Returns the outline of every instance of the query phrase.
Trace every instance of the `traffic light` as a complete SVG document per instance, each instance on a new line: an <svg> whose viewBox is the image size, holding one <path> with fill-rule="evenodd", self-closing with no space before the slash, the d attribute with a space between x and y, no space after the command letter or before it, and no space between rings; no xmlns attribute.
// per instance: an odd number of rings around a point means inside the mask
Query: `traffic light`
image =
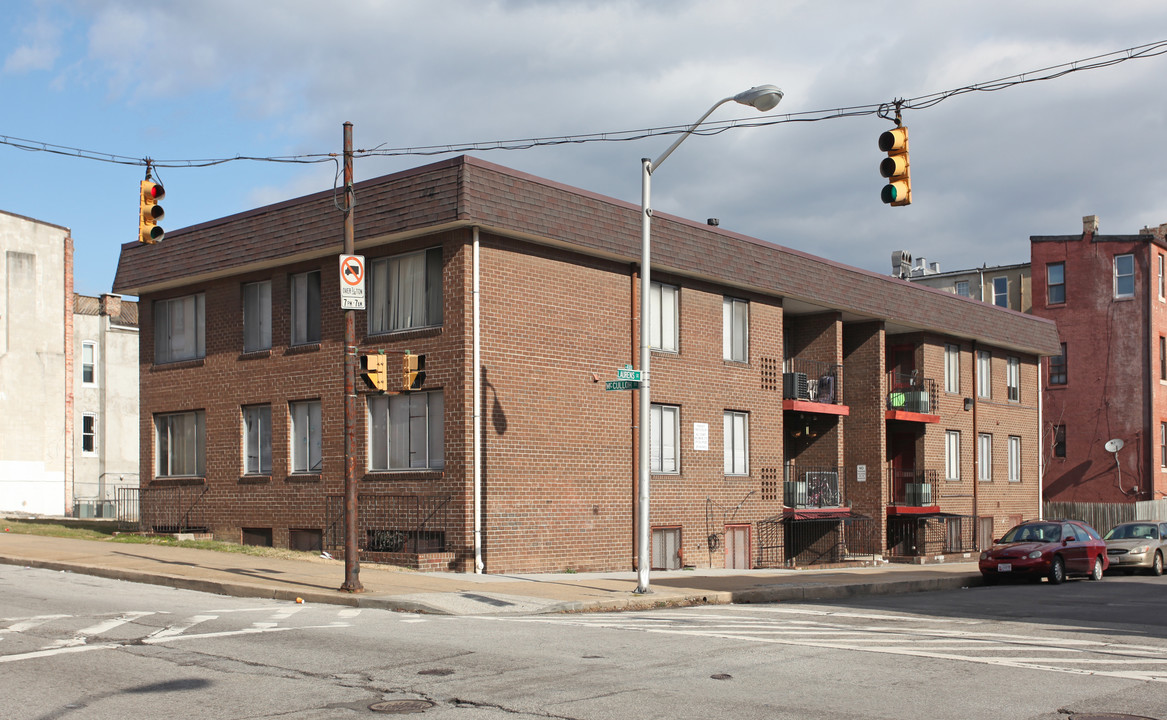
<svg viewBox="0 0 1167 720"><path fill-rule="evenodd" d="M418 389L423 385L426 375L424 371L425 363L425 356L406 352L403 357L403 367L402 390L407 391Z"/></svg>
<svg viewBox="0 0 1167 720"><path fill-rule="evenodd" d="M878 141L879 149L889 155L881 161L880 168L881 175L888 180L881 193L882 202L894 206L909 205L911 200L910 167L908 149L908 132L906 127L898 126L893 129L882 133Z"/></svg>
<svg viewBox="0 0 1167 720"><path fill-rule="evenodd" d="M383 354L361 355L361 377L369 388L384 393L387 389L387 357Z"/></svg>
<svg viewBox="0 0 1167 720"><path fill-rule="evenodd" d="M163 185L144 179L141 183L140 200L140 231L139 242L154 244L162 240L165 233L156 223L164 217L164 209L157 203L165 197Z"/></svg>

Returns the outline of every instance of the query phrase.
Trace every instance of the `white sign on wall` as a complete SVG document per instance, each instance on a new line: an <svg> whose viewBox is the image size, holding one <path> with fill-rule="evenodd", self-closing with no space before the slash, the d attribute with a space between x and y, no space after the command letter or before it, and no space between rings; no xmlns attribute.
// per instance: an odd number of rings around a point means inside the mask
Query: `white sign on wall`
<svg viewBox="0 0 1167 720"><path fill-rule="evenodd" d="M856 482L866 482L866 465L857 465L856 470Z"/></svg>
<svg viewBox="0 0 1167 720"><path fill-rule="evenodd" d="M709 426L705 423L693 423L693 449L699 451L708 451L709 447Z"/></svg>

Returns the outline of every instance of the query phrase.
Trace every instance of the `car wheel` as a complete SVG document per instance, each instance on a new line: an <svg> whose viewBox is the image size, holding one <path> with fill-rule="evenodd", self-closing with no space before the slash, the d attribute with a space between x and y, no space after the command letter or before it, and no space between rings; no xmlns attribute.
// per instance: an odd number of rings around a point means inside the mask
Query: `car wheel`
<svg viewBox="0 0 1167 720"><path fill-rule="evenodd" d="M1100 555L1095 558L1095 559L1092 571L1089 577L1090 580L1095 581L1100 581L1103 577L1103 563Z"/></svg>
<svg viewBox="0 0 1167 720"><path fill-rule="evenodd" d="M1047 575L1050 584L1061 584L1065 579L1065 570L1064 561L1061 556L1056 556L1052 559L1050 568Z"/></svg>
<svg viewBox="0 0 1167 720"><path fill-rule="evenodd" d="M1156 552L1150 571L1153 576L1161 576L1163 572L1163 558L1161 553Z"/></svg>

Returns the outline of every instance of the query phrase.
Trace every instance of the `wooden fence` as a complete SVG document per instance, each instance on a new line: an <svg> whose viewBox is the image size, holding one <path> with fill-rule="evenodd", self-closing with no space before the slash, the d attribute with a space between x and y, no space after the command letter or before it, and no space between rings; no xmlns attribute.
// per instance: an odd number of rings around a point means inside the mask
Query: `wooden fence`
<svg viewBox="0 0 1167 720"><path fill-rule="evenodd" d="M1103 534L1119 523L1135 521L1167 521L1167 499L1151 501L1141 501L1133 503L1094 503L1048 502L1043 503L1043 517L1047 519L1075 519L1085 522Z"/></svg>

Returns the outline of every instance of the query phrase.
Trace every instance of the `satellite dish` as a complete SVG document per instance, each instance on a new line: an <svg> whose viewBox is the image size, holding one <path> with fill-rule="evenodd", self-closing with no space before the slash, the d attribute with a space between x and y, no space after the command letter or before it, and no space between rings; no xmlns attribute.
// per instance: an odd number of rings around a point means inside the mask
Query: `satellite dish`
<svg viewBox="0 0 1167 720"><path fill-rule="evenodd" d="M1115 438L1117 439L1112 439L1106 442L1104 446L1106 450L1110 452L1115 453L1121 450L1124 445L1123 440Z"/></svg>

